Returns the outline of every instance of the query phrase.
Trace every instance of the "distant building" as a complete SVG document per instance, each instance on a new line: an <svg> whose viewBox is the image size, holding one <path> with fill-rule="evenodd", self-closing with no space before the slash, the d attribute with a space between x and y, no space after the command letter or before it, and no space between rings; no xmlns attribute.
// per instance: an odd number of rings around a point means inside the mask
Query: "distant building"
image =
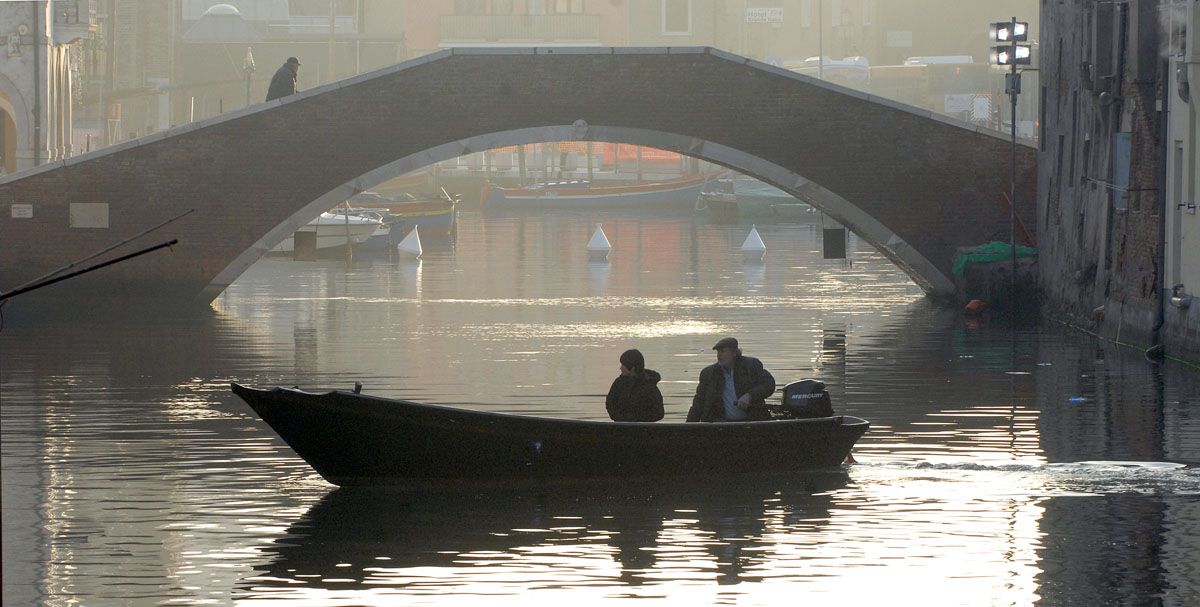
<svg viewBox="0 0 1200 607"><path fill-rule="evenodd" d="M81 74L81 41L90 38L95 30L95 6L90 0L48 1L0 1L0 36L4 37L6 50L0 58L0 171L9 172L68 157L81 151L73 129L75 105L83 92Z"/></svg>

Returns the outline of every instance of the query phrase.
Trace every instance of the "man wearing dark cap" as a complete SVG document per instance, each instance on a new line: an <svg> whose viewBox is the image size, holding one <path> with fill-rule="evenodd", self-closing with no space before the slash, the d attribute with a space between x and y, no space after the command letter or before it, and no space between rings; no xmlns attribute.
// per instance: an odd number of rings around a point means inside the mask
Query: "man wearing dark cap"
<svg viewBox="0 0 1200 607"><path fill-rule="evenodd" d="M300 63L296 57L289 57L281 67L275 72L270 83L265 101L269 101L296 93L297 78L298 70Z"/></svg>
<svg viewBox="0 0 1200 607"><path fill-rule="evenodd" d="M763 366L759 359L743 355L735 338L725 336L712 347L717 353L717 362L703 369L700 374L699 383L687 418L688 422L702 421L707 422L764 420L770 418L765 401L775 390L775 379Z"/></svg>

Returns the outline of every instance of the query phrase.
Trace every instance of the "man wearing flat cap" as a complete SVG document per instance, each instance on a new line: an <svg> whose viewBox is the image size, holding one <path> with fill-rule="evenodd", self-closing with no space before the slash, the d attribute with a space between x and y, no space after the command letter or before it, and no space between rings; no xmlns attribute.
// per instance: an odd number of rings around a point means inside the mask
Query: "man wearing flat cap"
<svg viewBox="0 0 1200 607"><path fill-rule="evenodd" d="M717 362L703 369L700 374L699 382L687 420L708 422L765 420L771 418L764 401L775 392L775 379L764 367L759 359L743 355L735 338L723 337L713 347L717 354Z"/></svg>
<svg viewBox="0 0 1200 607"><path fill-rule="evenodd" d="M274 99L294 94L296 90L298 70L300 63L296 57L289 57L281 67L274 74L269 85L266 101L270 101Z"/></svg>

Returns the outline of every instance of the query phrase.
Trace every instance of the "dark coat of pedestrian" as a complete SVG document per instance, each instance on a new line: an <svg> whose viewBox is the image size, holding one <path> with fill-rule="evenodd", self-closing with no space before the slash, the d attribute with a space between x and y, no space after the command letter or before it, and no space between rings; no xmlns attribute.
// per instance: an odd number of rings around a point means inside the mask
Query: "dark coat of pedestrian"
<svg viewBox="0 0 1200 607"><path fill-rule="evenodd" d="M712 348L718 353L718 362L706 367L701 371L699 381L692 405L687 416L687 422L753 421L771 419L765 400L775 392L775 380L759 359L743 355L735 338L725 337ZM727 378L732 378L732 389L726 390Z"/></svg>
<svg viewBox="0 0 1200 607"><path fill-rule="evenodd" d="M271 80L266 97L266 102L279 98L294 94L297 89L297 76L300 63L296 57L289 57L281 67L276 71Z"/></svg>
<svg viewBox="0 0 1200 607"><path fill-rule="evenodd" d="M613 383L606 397L606 408L611 420L626 422L654 422L662 419L664 415L664 407L662 395L657 385L661 378L660 373L645 368L644 357L637 349L631 349L620 355L621 373Z"/></svg>

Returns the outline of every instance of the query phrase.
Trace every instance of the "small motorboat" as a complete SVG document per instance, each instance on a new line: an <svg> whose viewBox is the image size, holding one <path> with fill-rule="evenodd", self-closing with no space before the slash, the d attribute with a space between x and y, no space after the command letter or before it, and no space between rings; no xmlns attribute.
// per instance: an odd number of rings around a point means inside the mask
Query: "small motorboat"
<svg viewBox="0 0 1200 607"><path fill-rule="evenodd" d="M323 212L320 216L298 229L297 232L316 232L316 247L318 251L346 246L348 237L351 245L356 246L365 242L384 225L380 220L360 216ZM269 251L273 254L294 252L294 237L290 236Z"/></svg>
<svg viewBox="0 0 1200 607"><path fill-rule="evenodd" d="M293 388L254 389L234 383L231 388L301 457L327 481L340 486L518 486L524 483L577 482L660 477L705 477L784 472L840 466L870 423L852 416L801 417L832 412L825 408L811 408L820 392L785 389L780 418L764 421L711 423L586 421L478 411L365 395L360 390L311 392Z"/></svg>

